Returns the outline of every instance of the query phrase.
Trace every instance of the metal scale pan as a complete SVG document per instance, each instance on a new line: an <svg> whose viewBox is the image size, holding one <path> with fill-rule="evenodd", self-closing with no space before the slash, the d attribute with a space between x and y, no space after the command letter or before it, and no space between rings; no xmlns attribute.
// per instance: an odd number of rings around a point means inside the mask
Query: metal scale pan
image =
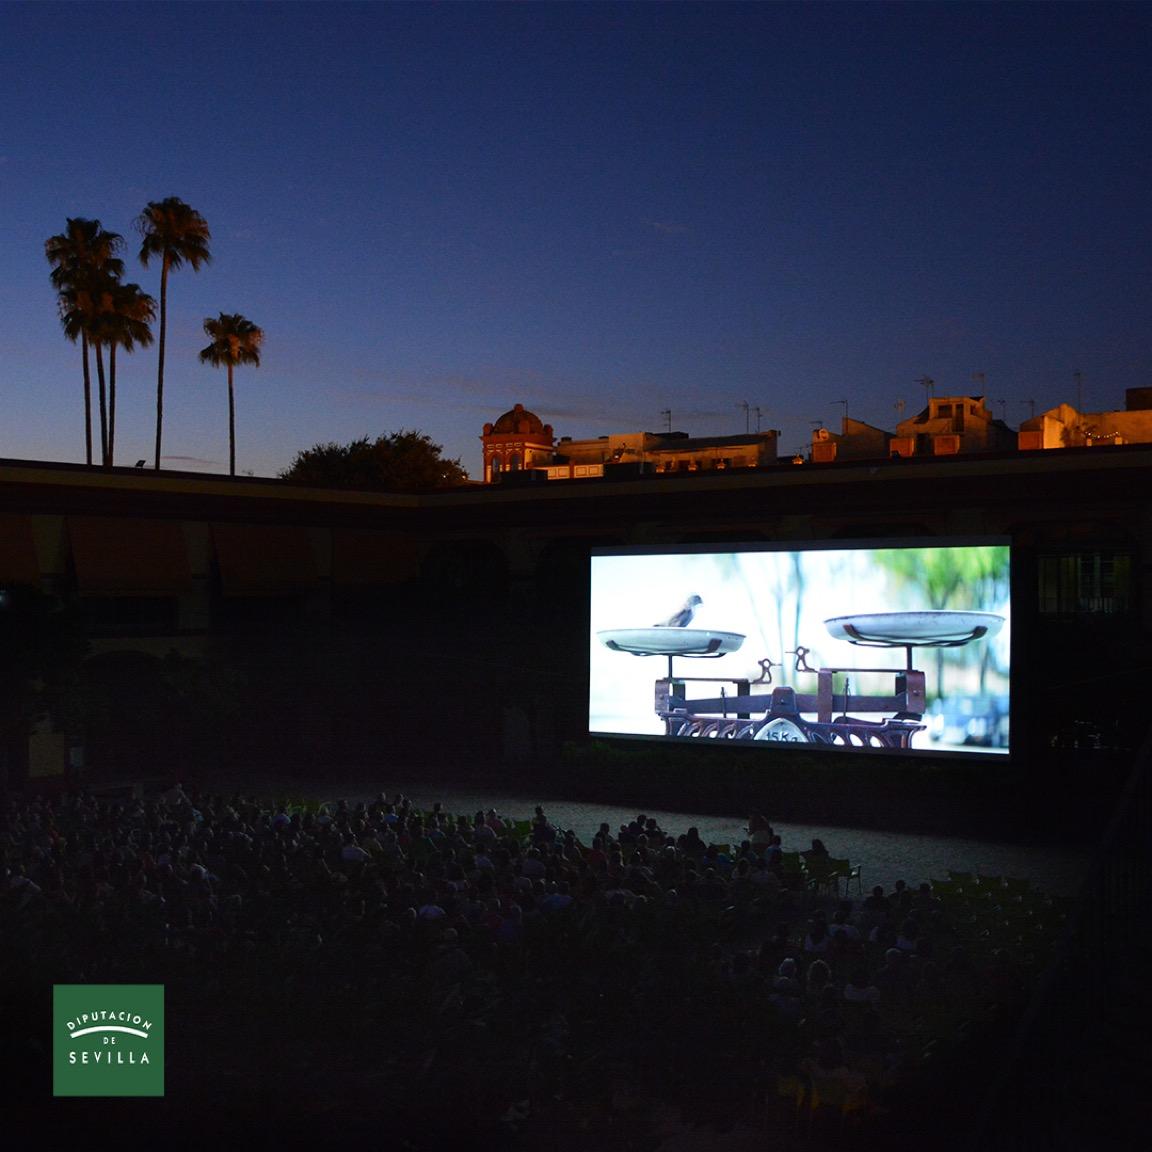
<svg viewBox="0 0 1152 1152"><path fill-rule="evenodd" d="M843 616L825 620L825 625L832 637L860 645L882 647L956 647L984 637L992 638L999 633L1005 621L1003 616L991 613L970 611L914 611Z"/></svg>
<svg viewBox="0 0 1152 1152"><path fill-rule="evenodd" d="M718 657L738 650L746 638L744 634L722 631L654 626L645 628L604 630L596 634L603 645L611 650L641 656Z"/></svg>

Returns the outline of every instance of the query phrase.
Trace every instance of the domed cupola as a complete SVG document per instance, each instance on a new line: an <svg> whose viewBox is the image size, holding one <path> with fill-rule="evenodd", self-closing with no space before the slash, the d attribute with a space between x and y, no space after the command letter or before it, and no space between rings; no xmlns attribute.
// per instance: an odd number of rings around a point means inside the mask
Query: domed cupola
<svg viewBox="0 0 1152 1152"><path fill-rule="evenodd" d="M552 462L554 436L552 426L543 423L537 415L518 403L494 422L485 424L482 436L484 463L484 481L491 483L500 472L542 467Z"/></svg>

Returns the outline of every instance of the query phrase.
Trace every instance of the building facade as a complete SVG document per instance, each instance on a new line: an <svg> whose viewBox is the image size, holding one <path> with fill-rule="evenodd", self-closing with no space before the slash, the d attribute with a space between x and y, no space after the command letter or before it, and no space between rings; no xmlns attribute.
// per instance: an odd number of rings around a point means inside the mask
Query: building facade
<svg viewBox="0 0 1152 1152"><path fill-rule="evenodd" d="M590 440L561 439L548 472L549 479L563 479L602 474L604 466L632 465L639 472L700 472L759 467L777 463L777 431L771 430L760 433L711 437L690 437L682 432L614 434Z"/></svg>
<svg viewBox="0 0 1152 1152"><path fill-rule="evenodd" d="M839 435L822 427L813 432L810 460L814 463L875 459L891 456L903 458L953 456L962 454L1009 451L1017 446L1016 434L1003 421L996 419L983 396L950 396L930 399L927 406L915 415L899 423L893 433L844 416Z"/></svg>
<svg viewBox="0 0 1152 1152"><path fill-rule="evenodd" d="M1152 388L1136 388L1127 390L1125 409L1119 411L1081 412L1071 405L1063 404L1022 423L1018 435L1018 447L1024 451L1079 447L1102 447L1129 444L1152 443Z"/></svg>
<svg viewBox="0 0 1152 1152"><path fill-rule="evenodd" d="M518 403L493 423L485 424L482 436L484 483L492 483L503 473L517 473L547 466L552 460L554 439L552 426L544 424L536 415Z"/></svg>
<svg viewBox="0 0 1152 1152"><path fill-rule="evenodd" d="M175 657L237 670L256 757L362 757L384 746L425 756L430 745L466 757L499 758L508 726L531 732L530 755L548 756L584 732L587 694L588 555L592 547L899 538L923 541L992 536L1008 538L1013 547L1014 746L1038 758L1072 721L1110 732L1141 717L1139 699L1152 622L1152 446L1122 445L1114 448L868 460L830 468L790 466L607 475L580 483L468 487L416 495L302 489L279 481L0 461L0 584L39 587L75 612L91 644L88 665L118 670L107 684L122 696L106 726L88 732L89 758L124 759L127 727L147 725L140 693L151 693ZM136 733L144 762L163 744L165 719ZM45 737L69 722L49 719Z"/></svg>
<svg viewBox="0 0 1152 1152"><path fill-rule="evenodd" d="M682 432L649 432L619 433L588 439L561 438L557 443L553 438L553 428L518 403L495 422L484 426L482 437L485 484L509 479L508 473L537 472L540 479L557 480L587 479L615 474L654 472L702 472L761 467L777 463L777 441L779 433L775 430L731 436L691 437ZM516 474L512 479L520 481L526 478Z"/></svg>

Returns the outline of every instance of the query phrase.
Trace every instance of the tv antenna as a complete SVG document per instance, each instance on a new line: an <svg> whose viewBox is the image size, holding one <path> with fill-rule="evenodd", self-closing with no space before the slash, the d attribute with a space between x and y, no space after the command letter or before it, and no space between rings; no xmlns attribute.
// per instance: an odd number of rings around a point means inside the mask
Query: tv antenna
<svg viewBox="0 0 1152 1152"><path fill-rule="evenodd" d="M982 371L977 371L972 374L972 378L973 382L979 385L982 393L986 383L986 374Z"/></svg>
<svg viewBox="0 0 1152 1152"><path fill-rule="evenodd" d="M745 430L746 434L750 432L750 404L747 400L741 402L737 402L736 406L743 409L745 417Z"/></svg>
<svg viewBox="0 0 1152 1152"><path fill-rule="evenodd" d="M934 392L935 380L928 376L923 376L916 382L925 388L928 399L934 397Z"/></svg>
<svg viewBox="0 0 1152 1152"><path fill-rule="evenodd" d="M1028 406L1030 410L1030 418L1035 418L1035 409L1036 403L1034 399L1021 401L1021 403Z"/></svg>
<svg viewBox="0 0 1152 1152"><path fill-rule="evenodd" d="M907 402L901 398L893 404L898 416L898 422L902 421Z"/></svg>
<svg viewBox="0 0 1152 1152"><path fill-rule="evenodd" d="M832 402L834 404L839 404L843 406L843 419L842 430L846 424L848 413L848 402L846 398Z"/></svg>
<svg viewBox="0 0 1152 1152"><path fill-rule="evenodd" d="M758 405L753 407L752 411L755 413L756 421L756 431L758 435L761 431L761 423L762 411L761 407Z"/></svg>
<svg viewBox="0 0 1152 1152"><path fill-rule="evenodd" d="M1001 421L1006 423L1007 416L1006 418L1007 399L999 399L994 402L1001 406Z"/></svg>
<svg viewBox="0 0 1152 1152"><path fill-rule="evenodd" d="M672 428L672 411L670 408L661 410L660 415L665 422L667 432L671 434Z"/></svg>

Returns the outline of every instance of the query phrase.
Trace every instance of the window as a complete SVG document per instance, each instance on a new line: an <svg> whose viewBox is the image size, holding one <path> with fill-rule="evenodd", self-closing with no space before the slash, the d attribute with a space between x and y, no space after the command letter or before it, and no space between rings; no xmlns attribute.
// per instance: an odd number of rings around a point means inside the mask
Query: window
<svg viewBox="0 0 1152 1152"><path fill-rule="evenodd" d="M1043 556L1039 559L1039 609L1042 614L1059 615L1086 614L1114 615L1129 612L1132 608L1133 572L1132 557L1125 552L1083 552Z"/></svg>

